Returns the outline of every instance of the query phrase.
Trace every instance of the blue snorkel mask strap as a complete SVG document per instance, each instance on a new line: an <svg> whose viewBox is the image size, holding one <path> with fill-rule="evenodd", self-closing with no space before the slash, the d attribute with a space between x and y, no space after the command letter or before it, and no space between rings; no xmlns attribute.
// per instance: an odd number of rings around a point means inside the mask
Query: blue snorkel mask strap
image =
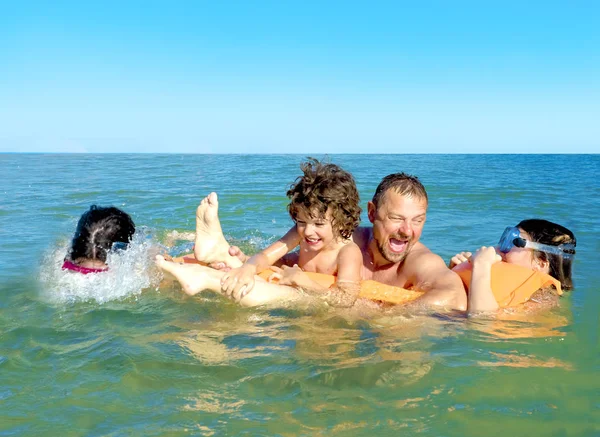
<svg viewBox="0 0 600 437"><path fill-rule="evenodd" d="M520 233L518 227L507 227L504 231L499 241L498 245L500 252L507 253L514 247L529 248L547 253L553 254L567 258L572 258L575 254L575 244L571 243L566 243L558 245L551 245L529 241L520 237Z"/></svg>
<svg viewBox="0 0 600 437"><path fill-rule="evenodd" d="M572 258L575 254L575 247L572 243L562 244L556 246L533 242L521 239L521 240L526 242L524 247L529 248L547 253L554 254L560 256L564 258Z"/></svg>

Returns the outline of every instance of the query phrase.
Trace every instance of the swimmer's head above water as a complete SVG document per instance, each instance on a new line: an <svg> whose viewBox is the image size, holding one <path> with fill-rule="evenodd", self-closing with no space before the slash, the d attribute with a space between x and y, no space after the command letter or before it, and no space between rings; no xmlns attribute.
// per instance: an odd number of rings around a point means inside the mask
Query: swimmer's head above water
<svg viewBox="0 0 600 437"><path fill-rule="evenodd" d="M532 264L538 266L540 270L544 271L559 281L564 289L574 288L571 276L572 262L575 255L576 239L572 231L558 224L542 219L528 219L522 221L515 227L507 227L499 240L498 249L501 253L504 260L514 264Z"/></svg>
<svg viewBox="0 0 600 437"><path fill-rule="evenodd" d="M346 239L350 238L360 221L361 209L359 205L359 196L353 176L335 164L327 163L322 163L312 157L300 165L303 173L288 190L287 195L290 200L288 210L292 219L297 223L299 214L315 219L325 219L330 216L334 235Z"/></svg>
<svg viewBox="0 0 600 437"><path fill-rule="evenodd" d="M135 224L129 215L116 207L102 207L93 205L80 218L71 244L71 248L63 265L64 269L86 274L99 272L107 270L106 260L109 251L126 248L135 232Z"/></svg>
<svg viewBox="0 0 600 437"><path fill-rule="evenodd" d="M425 188L417 177L404 173L395 173L387 176L381 181L376 190L371 202L368 203L368 216L373 226L373 238L374 244L372 248L374 256L383 260L379 263L402 263L420 239L426 219L428 203L428 197Z"/></svg>

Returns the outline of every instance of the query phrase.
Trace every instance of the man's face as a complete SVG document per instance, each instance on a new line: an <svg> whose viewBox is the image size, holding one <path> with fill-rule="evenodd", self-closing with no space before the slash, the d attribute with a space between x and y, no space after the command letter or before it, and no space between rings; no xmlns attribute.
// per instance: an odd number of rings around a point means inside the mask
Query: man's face
<svg viewBox="0 0 600 437"><path fill-rule="evenodd" d="M382 197L377 209L371 201L368 205L368 213L369 219L373 225L373 236L380 254L390 263L398 263L402 262L419 239L426 219L427 203L426 199L405 196L390 189Z"/></svg>

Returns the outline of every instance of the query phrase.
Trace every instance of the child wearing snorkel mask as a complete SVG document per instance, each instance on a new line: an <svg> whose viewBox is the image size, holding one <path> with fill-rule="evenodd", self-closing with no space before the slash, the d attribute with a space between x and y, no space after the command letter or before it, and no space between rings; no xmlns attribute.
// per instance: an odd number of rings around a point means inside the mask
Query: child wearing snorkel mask
<svg viewBox="0 0 600 437"><path fill-rule="evenodd" d="M116 207L101 207L94 205L80 217L72 242L71 248L63 264L62 269L85 274L102 272L108 270L106 262L108 252L112 250L125 249L129 243L135 232L135 224L129 215Z"/></svg>
<svg viewBox="0 0 600 437"><path fill-rule="evenodd" d="M573 289L572 274L572 262L575 254L576 238L570 230L558 224L543 219L528 219L522 221L515 227L507 227L501 237L497 247L482 247L473 255L469 252L463 252L454 256L449 265L451 269L465 262L470 262L472 266L472 274L470 284L468 288L468 313L497 311L500 307L492 290L492 266L500 261L519 266L548 275L557 280L562 289Z"/></svg>

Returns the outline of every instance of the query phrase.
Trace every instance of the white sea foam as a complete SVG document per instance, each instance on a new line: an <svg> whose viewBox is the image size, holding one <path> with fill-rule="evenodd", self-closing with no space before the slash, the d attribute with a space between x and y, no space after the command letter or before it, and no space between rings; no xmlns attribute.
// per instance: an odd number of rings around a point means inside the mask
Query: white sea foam
<svg viewBox="0 0 600 437"><path fill-rule="evenodd" d="M83 274L61 269L64 258L69 249L70 242L64 242L45 256L40 271L40 281L43 286L43 292L50 301L61 302L95 301L100 303L132 297L140 295L143 290L153 287L157 287L162 276L154 264L154 255L159 253L160 247L150 236L146 229L140 228L135 234L127 250L120 250L109 253L107 259L108 271L94 274Z"/></svg>

